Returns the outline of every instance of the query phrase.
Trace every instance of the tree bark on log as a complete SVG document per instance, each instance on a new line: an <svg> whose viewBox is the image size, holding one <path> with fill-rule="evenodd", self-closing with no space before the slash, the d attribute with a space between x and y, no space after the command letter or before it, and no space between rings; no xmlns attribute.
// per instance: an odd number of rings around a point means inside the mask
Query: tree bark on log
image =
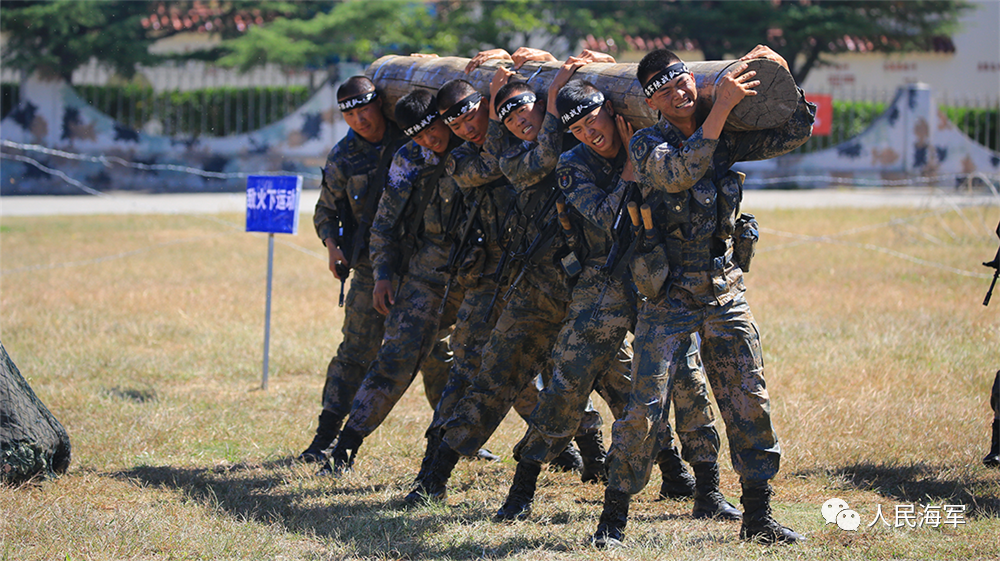
<svg viewBox="0 0 1000 561"><path fill-rule="evenodd" d="M498 65L510 65L508 61L488 61L468 75L463 71L470 59L459 57L430 58L388 55L373 62L365 73L375 84L384 99L383 109L389 118L393 118L394 105L398 99L418 87L434 92L451 79L460 78L467 80L484 96L488 96L490 82ZM789 72L775 62L763 59L748 61L749 67L757 72L761 85L756 88L758 95L744 98L732 111L726 124L726 130L741 131L775 128L785 123L792 116L798 100L797 87ZM610 99L617 113L624 115L636 130L654 125L659 117L646 103L642 88L635 77L637 63L593 63L577 70L574 77L590 81ZM732 61L686 62L695 78L698 90L700 112L710 110L718 80L731 72L740 62ZM527 80L536 92L544 92L562 64L558 62L539 63L527 62L518 71L518 76Z"/></svg>

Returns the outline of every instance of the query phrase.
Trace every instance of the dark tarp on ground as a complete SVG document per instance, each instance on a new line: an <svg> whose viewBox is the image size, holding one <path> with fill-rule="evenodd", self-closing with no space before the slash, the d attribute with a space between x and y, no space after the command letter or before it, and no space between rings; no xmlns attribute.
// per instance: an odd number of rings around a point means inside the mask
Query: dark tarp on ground
<svg viewBox="0 0 1000 561"><path fill-rule="evenodd" d="M71 452L69 438L65 429L37 397L0 342L0 482L17 485L35 478L48 478L65 472L69 465Z"/></svg>

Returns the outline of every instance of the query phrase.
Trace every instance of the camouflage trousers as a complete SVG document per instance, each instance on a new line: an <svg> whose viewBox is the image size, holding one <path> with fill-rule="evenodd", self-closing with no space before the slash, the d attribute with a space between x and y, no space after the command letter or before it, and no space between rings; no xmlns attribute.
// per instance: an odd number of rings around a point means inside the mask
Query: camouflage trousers
<svg viewBox="0 0 1000 561"><path fill-rule="evenodd" d="M480 278L475 286L466 289L463 301L458 309L456 321L450 341L453 357L447 381L440 400L435 408L433 420L427 432L438 430L452 415L459 400L465 393L475 374L479 372L482 362L482 352L506 303L499 297L491 310L490 308L497 286L495 282L485 278ZM528 384L518 395L513 406L520 416L526 420L537 402L539 393L535 384Z"/></svg>
<svg viewBox="0 0 1000 561"><path fill-rule="evenodd" d="M322 408L342 418L349 413L356 393L369 367L376 357L381 346L384 333L384 317L373 308L372 297L374 284L371 266L365 261L353 269L345 301L341 343L327 368L322 401ZM433 408L438 402L445 383L451 358L447 340L440 337L430 355L421 365L426 395Z"/></svg>
<svg viewBox="0 0 1000 561"><path fill-rule="evenodd" d="M568 303L551 297L535 287L523 284L514 293L502 312L483 350L481 368L472 379L454 407L453 412L443 425L443 439L451 449L463 455L473 455L492 435L522 392L534 383L535 378L540 374L544 385L550 380L552 369L551 353L561 326L567 317ZM596 411L592 411L588 420L581 424L581 431L592 430L592 426L600 426L601 420Z"/></svg>
<svg viewBox="0 0 1000 561"><path fill-rule="evenodd" d="M538 405L530 415L528 431L514 449L514 454L518 459L541 463L550 462L567 446L576 434L591 395L600 380L601 393L617 417L624 408L630 386L628 374L616 357L628 331L634 328L636 316L636 302L632 291L620 282L605 284L595 268L587 267L574 288L566 319L556 337L552 353L553 370L539 397Z"/></svg>
<svg viewBox="0 0 1000 561"><path fill-rule="evenodd" d="M769 480L778 472L780 457L780 446L771 424L769 399L763 376L763 364L759 333L743 293L738 293L728 304L697 306L667 296L643 303L639 311L632 374L633 386L625 417L613 424L609 469L609 488L631 494L638 493L647 484L654 454L661 449L658 426L667 413L672 385L677 383L677 372L690 359L691 333L699 333L705 373L716 397L725 424L733 466L743 481ZM685 450L685 458L696 463L703 452ZM686 423L678 419L678 432Z"/></svg>
<svg viewBox="0 0 1000 561"><path fill-rule="evenodd" d="M539 398L539 404L530 418L528 432L515 448L515 456L539 463L549 462L567 445L573 436L592 389L596 389L608 404L616 419L623 418L631 390L631 377L619 357L629 349L622 349L625 334L636 327L636 297L631 288L617 282L605 285L594 269L587 269L574 289L568 320L560 332L553 354L554 366L552 382L546 385ZM683 449L693 460L716 462L719 442L704 376L701 371L697 344L691 344L689 360L678 371L673 398ZM672 446L672 433L666 415L661 422L659 440L665 446ZM600 309L594 309L599 299L601 303Z"/></svg>
<svg viewBox="0 0 1000 561"><path fill-rule="evenodd" d="M355 396L349 417L344 428L351 428L365 438L381 424L412 382L417 372L433 349L440 331L454 324L458 306L463 296L462 288L452 289L442 315L438 312L444 293L444 286L407 276L403 282L388 315L385 319L384 339Z"/></svg>

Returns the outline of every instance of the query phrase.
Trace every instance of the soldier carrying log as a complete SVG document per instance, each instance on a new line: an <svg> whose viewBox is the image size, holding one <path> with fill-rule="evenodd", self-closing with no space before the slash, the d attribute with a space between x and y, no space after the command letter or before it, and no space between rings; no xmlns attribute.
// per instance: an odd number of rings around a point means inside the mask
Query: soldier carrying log
<svg viewBox="0 0 1000 561"><path fill-rule="evenodd" d="M364 439L379 426L414 379L417 369L431 351L439 329L454 324L457 307L463 295L461 290L452 290L443 305L446 276L441 270L446 263L451 243L445 223L455 205L461 204L458 188L445 173L449 152L457 146L458 140L440 118L434 95L424 90L415 90L399 100L395 107L396 120L409 140L393 157L386 186L371 228L370 255L374 274L373 305L378 312L386 316L385 339L358 390L345 425L321 473L337 473L350 467Z"/></svg>
<svg viewBox="0 0 1000 561"><path fill-rule="evenodd" d="M555 102L563 124L581 143L561 156L555 173L562 195L579 216L581 273L573 290L568 316L557 337L552 355L553 366L552 381L544 387L529 421L529 430L515 448L518 464L507 498L495 517L499 520L525 519L530 512L541 464L549 460L573 435L592 389L597 387L617 419L622 418L632 385L627 372L617 370L616 354L627 332L635 329L637 298L626 266L621 274L602 273L602 269L616 270L613 247L635 246L630 239L621 237L621 229L633 230L633 222L623 209L636 206L633 200L635 185L626 144L633 131L616 113L600 91L589 82L574 79L560 90ZM740 520L740 513L719 493L718 457L719 440L696 344L692 342L687 361L678 368L675 400L678 429L687 459L694 462L697 481L692 481L671 441L670 427L665 416L661 425L663 447L656 459L664 477L659 496L669 499L695 495L694 517ZM594 480L608 481L604 461ZM576 438L583 453L587 441ZM599 444L602 436L598 429L596 439Z"/></svg>
<svg viewBox="0 0 1000 561"><path fill-rule="evenodd" d="M626 417L615 422L604 506L592 543L601 548L622 543L631 496L647 484L652 456L660 449L656 427L670 404L670 381L686 358L692 332L701 335L703 366L724 417L734 470L740 475L744 511L740 538L769 544L798 542L804 537L773 520L769 499L773 493L770 482L779 469L780 447L771 423L769 399L764 379L760 334L744 295L743 268L749 264L733 261L733 238L742 197L742 177L729 169L735 162L771 158L795 149L809 139L816 111L799 90L797 106L788 122L776 129L741 132L723 131L728 116L743 98L756 95L755 72L743 64L719 80L714 101L707 114L699 109L699 94L690 70L680 58L666 49L648 53L638 65L636 76L651 108L663 115L657 125L637 131L630 142L629 154L670 266L658 270L660 290L641 308L637 324L632 392ZM787 69L787 63L767 46L758 46L740 60L771 59Z"/></svg>
<svg viewBox="0 0 1000 561"><path fill-rule="evenodd" d="M374 308L372 298L374 283L371 262L368 255L369 230L384 187L393 155L408 140L393 121L386 118L382 111L384 101L369 78L356 76L346 80L337 90L339 108L350 130L331 150L327 158L314 215L315 231L327 250L330 271L341 284L341 296L343 305L343 287L348 275L353 274L346 300L341 343L327 368L322 398L322 409L312 443L298 456L301 462L322 462L326 460L326 451L338 436L344 418L349 412L356 393L369 366L378 353L384 335L384 316ZM431 386L443 386L449 366L441 358L447 349L447 342L438 342L435 352L421 364L428 397L432 407L437 403Z"/></svg>

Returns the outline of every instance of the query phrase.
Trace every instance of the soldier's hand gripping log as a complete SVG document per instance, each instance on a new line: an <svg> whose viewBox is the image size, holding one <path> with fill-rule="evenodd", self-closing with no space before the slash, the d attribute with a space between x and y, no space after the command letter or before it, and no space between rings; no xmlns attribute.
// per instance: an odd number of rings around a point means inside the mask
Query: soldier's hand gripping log
<svg viewBox="0 0 1000 561"><path fill-rule="evenodd" d="M990 286L983 303L984 306L988 306L1000 272L1000 247L998 247L997 253L993 260L989 262L984 262L983 265L994 269L994 274ZM1000 224L999 222L996 231L998 238L1000 238Z"/></svg>

